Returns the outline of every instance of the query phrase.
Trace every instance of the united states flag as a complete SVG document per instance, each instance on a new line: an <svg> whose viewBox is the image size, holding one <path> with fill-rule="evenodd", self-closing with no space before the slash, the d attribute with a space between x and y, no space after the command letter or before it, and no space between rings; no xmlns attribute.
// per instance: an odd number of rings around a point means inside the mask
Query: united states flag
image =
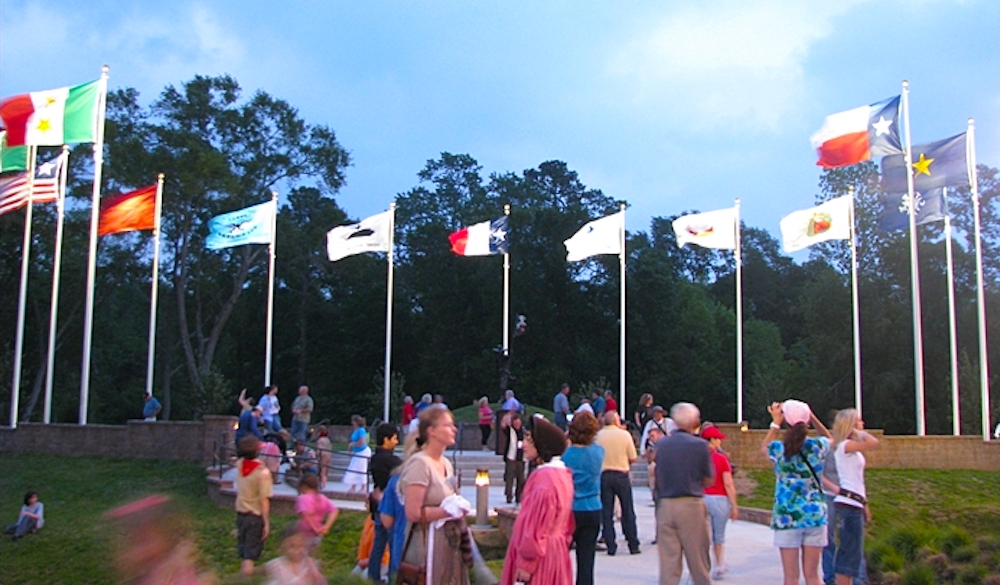
<svg viewBox="0 0 1000 585"><path fill-rule="evenodd" d="M36 168L34 186L32 193L32 202L37 203L45 203L57 201L58 193L58 184L61 166L65 158L61 155L54 159L40 165ZM14 211L26 205L29 192L29 183L27 171L0 177L0 215Z"/></svg>

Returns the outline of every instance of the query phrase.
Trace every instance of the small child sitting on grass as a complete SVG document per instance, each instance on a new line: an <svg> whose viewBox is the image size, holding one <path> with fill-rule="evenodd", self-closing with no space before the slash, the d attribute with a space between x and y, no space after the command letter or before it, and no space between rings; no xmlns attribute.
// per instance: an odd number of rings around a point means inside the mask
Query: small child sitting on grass
<svg viewBox="0 0 1000 585"><path fill-rule="evenodd" d="M7 526L5 530L5 534L12 534L12 540L15 541L27 535L35 532L43 526L44 522L44 506L39 500L37 492L33 491L28 491L24 498L24 504L21 508L17 523Z"/></svg>

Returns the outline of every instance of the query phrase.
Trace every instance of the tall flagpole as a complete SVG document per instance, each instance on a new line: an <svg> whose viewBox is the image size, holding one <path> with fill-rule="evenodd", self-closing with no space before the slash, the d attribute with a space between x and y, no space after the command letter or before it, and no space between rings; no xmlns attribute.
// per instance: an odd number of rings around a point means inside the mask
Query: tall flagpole
<svg viewBox="0 0 1000 585"><path fill-rule="evenodd" d="M857 253L854 199L854 186L849 189L851 198L850 219L851 252L852 262L852 281L853 329L855 389L855 407L860 417L862 412L862 382L860 332L859 301L857 270Z"/></svg>
<svg viewBox="0 0 1000 585"><path fill-rule="evenodd" d="M159 173L154 205L153 253L151 283L151 301L149 323L146 388L146 392L151 395L153 390L155 350L158 296L158 277L161 229L161 216L164 173Z"/></svg>
<svg viewBox="0 0 1000 585"><path fill-rule="evenodd" d="M391 365L393 299L394 236L395 214L396 202L391 202L390 208L389 249L387 255L387 290L386 313L386 338L384 368L384 398L383 421L389 421L390 399Z"/></svg>
<svg viewBox="0 0 1000 585"><path fill-rule="evenodd" d="M57 186L57 219L53 267L53 275L50 310L50 319L47 355L43 413L43 422L47 424L51 423L51 405L54 374L54 357L56 346L58 304L61 268L62 245L65 207L65 194L67 182L69 151L69 145L63 145L62 160L62 165Z"/></svg>
<svg viewBox="0 0 1000 585"><path fill-rule="evenodd" d="M509 238L508 240L508 251L504 253L504 287L503 296L503 344L502 348L505 352L509 350L510 344L509 330L510 324L509 310L510 274ZM504 214L509 218L510 212L510 204L504 204ZM508 235L509 233L509 219L508 220Z"/></svg>
<svg viewBox="0 0 1000 585"><path fill-rule="evenodd" d="M620 276L621 283L620 290L620 389L619 412L621 419L625 420L626 356L626 248L625 216L626 203L621 201L620 206L621 217L620 236Z"/></svg>
<svg viewBox="0 0 1000 585"><path fill-rule="evenodd" d="M84 335L78 424L83 425L87 424L91 360L92 333L93 327L93 311L95 291L96 257L98 237L102 167L107 85L109 67L105 65L102 70L99 86L96 138L93 148L94 168L94 178L92 192L92 212L91 216L84 323Z"/></svg>
<svg viewBox="0 0 1000 585"><path fill-rule="evenodd" d="M734 255L736 266L736 312L737 330L736 340L737 404L736 422L740 423L743 419L743 328L742 305L742 264L741 241L740 199L735 199L736 216L735 220L736 244Z"/></svg>
<svg viewBox="0 0 1000 585"><path fill-rule="evenodd" d="M982 253L982 240L980 224L980 201L978 189L978 173L976 167L976 161L974 131L974 119L968 118L967 149L971 190L974 213L977 276L977 295L979 342L980 377L981 393L981 415L983 440L988 442L990 429L990 395L988 355Z"/></svg>
<svg viewBox="0 0 1000 585"><path fill-rule="evenodd" d="M909 119L908 81L904 80L902 86L902 106L906 136L905 159L909 202L908 213L910 236L911 280L914 345L914 369L916 396L916 431L918 436L926 435L925 420L925 408L922 331L921 304L917 232L914 200L915 196L912 166L912 144Z"/></svg>
<svg viewBox="0 0 1000 585"><path fill-rule="evenodd" d="M38 148L32 144L29 148L29 155L27 172L28 184L27 200L22 250L21 276L19 290L15 348L14 353L14 360L10 422L10 428L16 428L18 421L19 397L21 377L24 327L31 241L31 232L33 213L33 196L35 181L35 161Z"/></svg>
<svg viewBox="0 0 1000 585"><path fill-rule="evenodd" d="M271 383L272 355L274 289L275 277L276 242L276 221L278 209L278 193L275 189L271 191L273 206L271 224L271 241L269 245L269 266L266 326L264 387L270 387Z"/></svg>
<svg viewBox="0 0 1000 585"><path fill-rule="evenodd" d="M944 231L946 250L946 260L948 287L949 324L949 334L952 398L953 435L957 436L961 434L960 403L957 340L956 311L953 260L952 237L950 215L945 212L944 221ZM947 188L943 188L942 198L947 203Z"/></svg>

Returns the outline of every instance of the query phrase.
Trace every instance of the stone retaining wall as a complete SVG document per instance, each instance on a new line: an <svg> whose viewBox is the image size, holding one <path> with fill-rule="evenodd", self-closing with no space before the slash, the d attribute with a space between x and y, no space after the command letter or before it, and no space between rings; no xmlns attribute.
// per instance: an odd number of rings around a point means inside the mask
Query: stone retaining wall
<svg viewBox="0 0 1000 585"><path fill-rule="evenodd" d="M224 439L231 440L236 418L231 416L206 416L203 421L130 421L125 425L88 425L23 423L15 429L0 427L0 454L61 454L73 456L127 457L157 459L182 459L198 461L209 466L214 459L213 444ZM883 436L880 431L871 431L882 440L881 448L867 453L869 466L879 468L1000 470L1000 442L985 442L978 436ZM738 425L725 423L717 425L728 437L723 446L737 466L748 468L768 468L771 464L758 452L767 430L750 430L742 433ZM480 431L476 423L459 423L461 448L468 450L480 450ZM328 426L331 441L345 444L353 428L348 425ZM488 444L493 449L496 434L494 430Z"/></svg>

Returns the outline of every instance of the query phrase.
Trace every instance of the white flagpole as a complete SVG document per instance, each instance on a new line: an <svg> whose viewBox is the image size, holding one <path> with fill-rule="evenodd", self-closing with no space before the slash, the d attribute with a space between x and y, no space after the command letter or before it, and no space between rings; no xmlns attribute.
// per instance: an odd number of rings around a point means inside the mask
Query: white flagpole
<svg viewBox="0 0 1000 585"><path fill-rule="evenodd" d="M16 428L18 422L19 396L21 377L24 327L29 266L32 231L31 232L33 213L33 196L35 180L35 162L37 147L32 145L29 149L29 156L27 172L28 187L22 248L21 276L19 289L18 306L12 389L12 397L10 419L10 428Z"/></svg>
<svg viewBox="0 0 1000 585"><path fill-rule="evenodd" d="M851 202L850 213L850 229L852 264L852 284L853 328L855 391L855 407L860 416L862 412L862 382L861 359L860 331L859 300L857 270L857 254L854 197L854 190L853 185L850 189Z"/></svg>
<svg viewBox="0 0 1000 585"><path fill-rule="evenodd" d="M737 395L736 405L737 409L735 422L740 423L743 419L743 329L742 306L742 265L740 211L740 199L735 199L736 216L735 220L736 244L734 255L736 266L736 318L737 324L736 345Z"/></svg>
<svg viewBox="0 0 1000 585"><path fill-rule="evenodd" d="M273 319L276 247L276 220L278 209L278 194L277 190L272 190L272 200L273 206L271 228L271 241L269 245L269 266L266 328L266 339L264 383L265 387L271 387Z"/></svg>
<svg viewBox="0 0 1000 585"><path fill-rule="evenodd" d="M384 368L384 398L383 421L389 421L390 399L391 365L393 299L394 236L395 214L396 202L391 202L390 208L389 249L387 256L387 290L386 313L386 338Z"/></svg>
<svg viewBox="0 0 1000 585"><path fill-rule="evenodd" d="M621 215L620 238L620 254L619 252L621 281L620 292L620 389L619 412L621 419L625 420L626 356L626 242L625 217L626 203L622 202L620 206Z"/></svg>
<svg viewBox="0 0 1000 585"><path fill-rule="evenodd" d="M509 328L510 324L509 312L510 272L509 235L509 219L508 220L508 250L504 255L504 270L503 329L503 344L502 349L506 352L510 346ZM510 213L510 204L505 204L504 209L504 214L509 218Z"/></svg>
<svg viewBox="0 0 1000 585"><path fill-rule="evenodd" d="M923 359L922 328L920 284L918 254L918 245L914 199L915 195L912 168L912 144L909 119L908 81L904 80L902 86L902 106L906 137L905 158L909 203L908 210L910 237L911 280L914 346L914 369L916 396L916 431L918 436L926 435Z"/></svg>
<svg viewBox="0 0 1000 585"><path fill-rule="evenodd" d="M953 435L957 436L961 434L959 381L958 362L957 339L956 312L953 260L952 237L950 215L946 213L944 219L944 231L946 250L946 260L948 287L950 363L951 369L952 403ZM947 201L947 188L944 188L942 197L945 202Z"/></svg>
<svg viewBox="0 0 1000 585"><path fill-rule="evenodd" d="M146 391L152 396L154 375L155 345L158 298L158 278L160 243L161 235L160 231L164 173L159 173L154 205L153 252L151 283L151 300L149 324Z"/></svg>
<svg viewBox="0 0 1000 585"><path fill-rule="evenodd" d="M107 85L109 67L105 65L102 69L99 87L98 103L97 134L93 148L94 168L94 178L92 192L92 212L91 216L84 323L84 335L78 424L83 425L87 424L91 359L91 353L93 322L93 310L95 291L96 258L98 238L102 168Z"/></svg>
<svg viewBox="0 0 1000 585"><path fill-rule="evenodd" d="M69 146L64 144L62 155L62 165L57 186L57 219L53 265L53 275L50 310L50 318L47 356L45 389L43 411L43 422L48 425L51 421L51 405L54 375L54 357L56 345L58 304L61 268L62 245L65 207L65 194L67 181L69 152Z"/></svg>
<svg viewBox="0 0 1000 585"><path fill-rule="evenodd" d="M978 173L976 167L976 161L974 131L974 120L970 117L968 121L967 146L967 159L969 166L969 170L974 216L977 274L977 295L979 342L980 377L981 393L981 416L983 440L988 442L990 429L990 394L988 354L982 254L982 242L980 218L980 202L978 188Z"/></svg>

